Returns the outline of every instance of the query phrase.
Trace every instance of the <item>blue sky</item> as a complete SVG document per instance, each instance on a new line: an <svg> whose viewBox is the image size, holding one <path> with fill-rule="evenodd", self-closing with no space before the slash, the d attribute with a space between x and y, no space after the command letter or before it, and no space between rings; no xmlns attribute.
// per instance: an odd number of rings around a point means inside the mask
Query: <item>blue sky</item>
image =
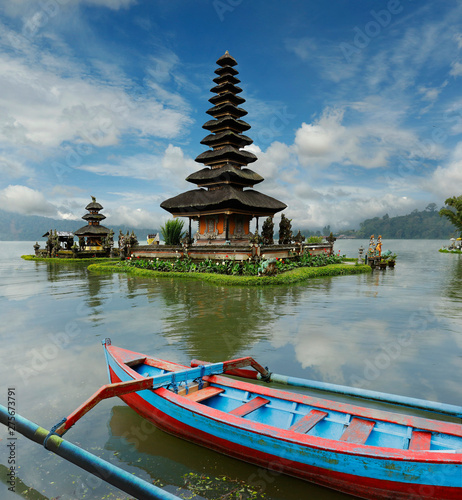
<svg viewBox="0 0 462 500"><path fill-rule="evenodd" d="M13 212L79 220L92 194L104 207L105 223L157 228L172 216L159 207L163 200L195 187L184 179L202 166L193 159L206 149L199 142L209 133L201 127L207 121L216 60L227 50L237 60L248 123L253 127L247 133L255 142L249 147L260 159L250 167L266 178L256 189L285 202L294 229L316 229L329 224L335 229L356 227L360 220L385 214L400 215L435 202L440 208L447 197L462 194L462 3L453 1L367 0L322 2L310 0L277 1L271 0L14 0L0 0L0 208Z"/></svg>

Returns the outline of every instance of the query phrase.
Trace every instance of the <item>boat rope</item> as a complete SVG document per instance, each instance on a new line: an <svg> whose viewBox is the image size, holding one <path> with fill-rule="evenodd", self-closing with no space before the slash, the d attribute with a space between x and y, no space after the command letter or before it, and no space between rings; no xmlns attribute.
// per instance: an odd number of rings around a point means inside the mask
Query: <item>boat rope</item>
<svg viewBox="0 0 462 500"><path fill-rule="evenodd" d="M268 374L264 375L260 373L260 377L263 381L268 383L271 382L271 378L272 372L270 372L268 367L265 367L265 369L267 373Z"/></svg>
<svg viewBox="0 0 462 500"><path fill-rule="evenodd" d="M202 389L204 384L203 379L203 377L205 373L205 365L201 365L200 370L200 375L198 379L198 390L200 390Z"/></svg>
<svg viewBox="0 0 462 500"><path fill-rule="evenodd" d="M167 389L171 388L175 393L176 394L178 394L178 386L176 383L176 375L174 371L171 375L171 382L172 383L168 384Z"/></svg>
<svg viewBox="0 0 462 500"><path fill-rule="evenodd" d="M189 391L189 388L188 381L187 380L180 382L178 385L178 386L180 389L182 384L183 384L185 388L185 394L187 395Z"/></svg>
<svg viewBox="0 0 462 500"><path fill-rule="evenodd" d="M56 433L56 430L67 421L67 418L63 418L63 419L51 428L49 433L48 434L44 439L43 444L44 448L48 450L47 445L47 443L50 437L54 435L61 437L61 436Z"/></svg>

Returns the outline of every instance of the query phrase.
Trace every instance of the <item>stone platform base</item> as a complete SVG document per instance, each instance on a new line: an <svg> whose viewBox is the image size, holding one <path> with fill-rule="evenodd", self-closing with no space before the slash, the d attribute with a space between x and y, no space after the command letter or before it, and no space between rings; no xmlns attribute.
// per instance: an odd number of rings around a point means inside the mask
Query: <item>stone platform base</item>
<svg viewBox="0 0 462 500"><path fill-rule="evenodd" d="M295 245L285 246L281 245L265 246L248 246L226 245L222 246L212 245L208 245L200 246L196 245L187 247L179 246L153 245L141 245L131 249L131 258L157 259L166 260L187 257L193 260L203 260L208 259L216 261L220 261L229 259L239 261L244 261L255 257L265 259L276 258L289 259L297 256L301 253L310 253L314 255L327 252L330 256L333 252L333 244L325 244L323 245Z"/></svg>

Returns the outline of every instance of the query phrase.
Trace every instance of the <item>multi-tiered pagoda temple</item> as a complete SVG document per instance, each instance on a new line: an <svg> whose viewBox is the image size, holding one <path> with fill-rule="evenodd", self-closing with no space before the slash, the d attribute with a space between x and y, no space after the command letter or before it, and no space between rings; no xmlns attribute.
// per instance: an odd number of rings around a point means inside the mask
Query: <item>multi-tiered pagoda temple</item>
<svg viewBox="0 0 462 500"><path fill-rule="evenodd" d="M210 90L215 94L209 101L214 105L206 112L214 118L204 124L203 128L211 132L200 142L211 149L201 154L195 159L206 167L187 177L187 181L197 185L198 189L191 190L164 201L160 206L176 217L188 217L191 225L191 221L198 221L198 231L195 236L196 244L214 243L221 244L228 242L235 244L247 243L251 234L248 226L253 218L273 216L287 207L284 203L250 188L264 180L261 176L245 166L258 160L254 154L243 149L254 141L242 133L250 129L250 125L241 119L248 112L238 106L246 101L238 95L243 90L236 85L241 81L235 76L239 73L235 68L237 61L226 52L217 62L219 68L214 71L218 76L213 80L217 85Z"/></svg>

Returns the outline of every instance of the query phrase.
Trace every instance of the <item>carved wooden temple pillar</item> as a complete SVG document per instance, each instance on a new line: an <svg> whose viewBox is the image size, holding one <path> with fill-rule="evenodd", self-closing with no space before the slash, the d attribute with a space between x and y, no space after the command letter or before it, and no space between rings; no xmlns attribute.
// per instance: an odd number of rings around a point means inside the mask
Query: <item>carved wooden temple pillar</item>
<svg viewBox="0 0 462 500"><path fill-rule="evenodd" d="M185 180L197 185L198 189L191 190L164 201L160 206L176 217L185 217L198 222L198 231L195 236L195 244L241 244L248 243L250 236L250 221L255 217L268 217L287 208L284 203L250 188L264 180L260 175L245 167L258 159L253 153L242 149L254 141L242 133L250 129L250 125L241 119L248 112L238 106L246 100L238 95L243 90L236 85L240 80L236 78L238 71L233 67L237 65L237 61L226 52L217 62L219 68L214 71L218 76L213 80L217 85L210 90L215 94L209 101L214 105L206 112L214 118L206 122L202 127L210 132L200 143L212 148L196 157L196 162L204 164L204 168L188 176Z"/></svg>

